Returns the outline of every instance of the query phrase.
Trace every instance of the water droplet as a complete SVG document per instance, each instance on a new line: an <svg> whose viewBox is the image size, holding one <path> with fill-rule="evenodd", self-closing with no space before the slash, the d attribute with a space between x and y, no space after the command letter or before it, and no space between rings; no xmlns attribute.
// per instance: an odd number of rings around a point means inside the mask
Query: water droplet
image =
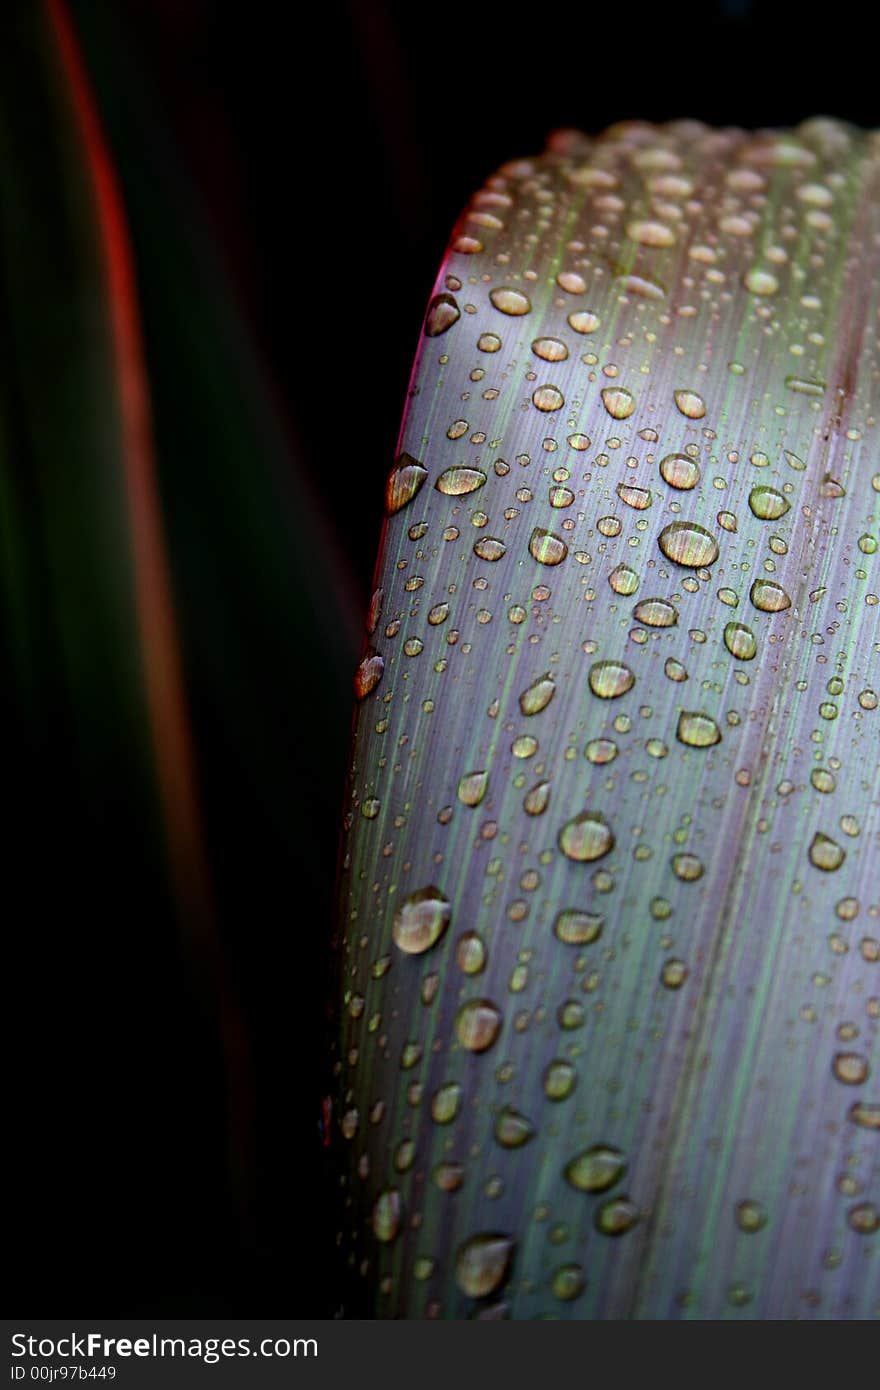
<svg viewBox="0 0 880 1390"><path fill-rule="evenodd" d="M369 649L356 670L354 681L354 688L355 698L359 701L364 699L375 689L382 677L385 663L383 657L373 649Z"/></svg>
<svg viewBox="0 0 880 1390"><path fill-rule="evenodd" d="M443 494L453 496L460 496L469 494L482 487L487 480L486 474L479 469L462 466L455 466L444 471L438 478L434 487Z"/></svg>
<svg viewBox="0 0 880 1390"><path fill-rule="evenodd" d="M621 482L616 487L617 494L624 503L637 510L645 510L652 505L653 498L650 490Z"/></svg>
<svg viewBox="0 0 880 1390"><path fill-rule="evenodd" d="M604 765L614 760L618 752L616 744L609 738L599 738L589 742L584 751L585 757L591 762L598 765Z"/></svg>
<svg viewBox="0 0 880 1390"><path fill-rule="evenodd" d="M669 454L661 461L660 468L661 475L666 483L679 490L690 490L698 484L701 478L701 472L699 467L693 459L683 454Z"/></svg>
<svg viewBox="0 0 880 1390"><path fill-rule="evenodd" d="M551 1287L553 1295L561 1301L572 1301L582 1293L586 1284L585 1276L582 1267L576 1264L568 1264L557 1269L552 1277Z"/></svg>
<svg viewBox="0 0 880 1390"><path fill-rule="evenodd" d="M527 814L534 816L542 815L549 804L551 785L548 781L542 781L531 788L524 798L523 807Z"/></svg>
<svg viewBox="0 0 880 1390"><path fill-rule="evenodd" d="M615 420L625 420L634 412L636 403L634 397L630 391L622 387L606 387L601 392L602 400L607 411Z"/></svg>
<svg viewBox="0 0 880 1390"><path fill-rule="evenodd" d="M775 489L767 486L757 486L752 489L749 496L749 506L754 515L761 520L777 520L786 514L790 509L790 503L784 495Z"/></svg>
<svg viewBox="0 0 880 1390"><path fill-rule="evenodd" d="M669 958L662 966L660 979L664 987L673 990L679 989L685 982L689 973L687 965L684 961L674 958Z"/></svg>
<svg viewBox="0 0 880 1390"><path fill-rule="evenodd" d="M386 486L385 500L386 512L390 517L412 501L423 485L427 476L427 471L420 462L407 453L402 453L396 461L389 475Z"/></svg>
<svg viewBox="0 0 880 1390"><path fill-rule="evenodd" d="M476 999L465 1004L459 1012L456 1022L456 1033L461 1046L472 1052L481 1053L487 1050L495 1041L501 1026L502 1016L497 1007L488 999Z"/></svg>
<svg viewBox="0 0 880 1390"><path fill-rule="evenodd" d="M880 1132L880 1103L874 1103L860 1100L855 1102L851 1105L847 1114L848 1120L860 1127Z"/></svg>
<svg viewBox="0 0 880 1390"><path fill-rule="evenodd" d="M462 1091L461 1084L454 1082L450 1082L439 1087L432 1097L431 1102L431 1115L434 1122L443 1125L453 1123L458 1113Z"/></svg>
<svg viewBox="0 0 880 1390"><path fill-rule="evenodd" d="M456 301L451 294L445 292L435 295L431 300L426 316L424 328L425 335L429 337L437 337L448 331L458 320L462 316Z"/></svg>
<svg viewBox="0 0 880 1390"><path fill-rule="evenodd" d="M572 1092L576 1084L577 1074L573 1065L565 1060L557 1059L550 1063L545 1071L543 1079L544 1092L549 1099L559 1101L566 1099Z"/></svg>
<svg viewBox="0 0 880 1390"><path fill-rule="evenodd" d="M399 1232L402 1219L402 1202L398 1189L391 1188L380 1192L375 1201L372 1212L372 1229L377 1239L383 1243L392 1243Z"/></svg>
<svg viewBox="0 0 880 1390"><path fill-rule="evenodd" d="M658 248L667 248L675 245L675 237L671 228L664 223L654 220L637 220L629 223L626 229L627 236L642 245Z"/></svg>
<svg viewBox="0 0 880 1390"><path fill-rule="evenodd" d="M609 575L608 579L610 585L615 592L624 596L630 596L637 590L639 583L639 578L635 571L626 565L620 564Z"/></svg>
<svg viewBox="0 0 880 1390"><path fill-rule="evenodd" d="M462 776L458 784L457 794L460 802L469 807L476 807L483 801L488 783L488 773L484 771L473 771Z"/></svg>
<svg viewBox="0 0 880 1390"><path fill-rule="evenodd" d="M772 272L760 267L753 266L748 269L743 278L743 284L750 293L763 297L775 295L779 288L779 280Z"/></svg>
<svg viewBox="0 0 880 1390"><path fill-rule="evenodd" d="M540 386L533 392L532 399L534 406L539 410L546 413L555 412L562 408L565 403L563 394L557 386L550 384Z"/></svg>
<svg viewBox="0 0 880 1390"><path fill-rule="evenodd" d="M661 628L673 626L678 623L678 613L674 606L665 599L657 598L650 598L639 601L632 612L638 622L650 627Z"/></svg>
<svg viewBox="0 0 880 1390"><path fill-rule="evenodd" d="M738 525L736 515L729 511L723 510L718 512L717 516L717 520L720 526L725 530L732 533L736 533L738 529Z"/></svg>
<svg viewBox="0 0 880 1390"><path fill-rule="evenodd" d="M736 1222L740 1229L749 1233L757 1232L765 1226L767 1221L767 1212L761 1203L752 1199L745 1199L737 1204L735 1211Z"/></svg>
<svg viewBox="0 0 880 1390"><path fill-rule="evenodd" d="M658 538L658 543L666 558L683 567L700 568L711 565L718 556L718 545L711 533L695 523L681 521L672 523L662 530Z"/></svg>
<svg viewBox="0 0 880 1390"><path fill-rule="evenodd" d="M785 610L791 606L791 601L787 593L779 584L759 577L753 583L750 590L750 600L756 609L766 612L777 612Z"/></svg>
<svg viewBox="0 0 880 1390"><path fill-rule="evenodd" d="M412 893L398 908L394 917L392 934L395 944L407 954L420 954L432 948L441 938L449 925L451 910L449 901L436 887L429 886Z"/></svg>
<svg viewBox="0 0 880 1390"><path fill-rule="evenodd" d="M489 562L495 562L502 558L506 551L506 545L502 540L489 536L478 538L473 547L474 552L479 558Z"/></svg>
<svg viewBox="0 0 880 1390"><path fill-rule="evenodd" d="M809 848L809 857L812 864L817 868L826 872L836 871L843 863L846 857L846 851L832 839L822 832L816 832Z"/></svg>
<svg viewBox="0 0 880 1390"><path fill-rule="evenodd" d="M601 916L578 909L571 908L559 912L554 923L554 933L559 940L566 944L579 946L592 943L600 937L605 922Z"/></svg>
<svg viewBox="0 0 880 1390"><path fill-rule="evenodd" d="M559 537L545 529L536 527L533 531L529 543L529 551L533 558L539 563L550 566L558 565L566 558L568 551L566 543Z"/></svg>
<svg viewBox="0 0 880 1390"><path fill-rule="evenodd" d="M613 832L600 812L586 811L568 821L560 830L558 839L559 847L567 858L577 862L591 862L608 854L615 844Z"/></svg>
<svg viewBox="0 0 880 1390"><path fill-rule="evenodd" d="M679 879L686 882L696 881L702 877L704 872L704 867L701 861L695 854L684 852L674 855L670 863L674 872Z"/></svg>
<svg viewBox="0 0 880 1390"><path fill-rule="evenodd" d="M706 415L706 404L702 397L694 391L685 389L674 390L674 399L677 407L682 414L691 419L700 419Z"/></svg>
<svg viewBox="0 0 880 1390"><path fill-rule="evenodd" d="M682 711L679 716L676 734L679 741L688 746L702 748L713 746L721 741L721 732L715 720L703 712L689 711Z"/></svg>
<svg viewBox="0 0 880 1390"><path fill-rule="evenodd" d="M524 1116L511 1107L505 1107L499 1113L496 1119L494 1134L497 1142L503 1147L509 1149L516 1149L521 1147L533 1138L536 1132L534 1125Z"/></svg>
<svg viewBox="0 0 880 1390"><path fill-rule="evenodd" d="M752 630L745 625L737 622L730 622L724 628L724 642L729 652L738 660L747 661L754 659L757 652L757 641Z"/></svg>
<svg viewBox="0 0 880 1390"><path fill-rule="evenodd" d="M568 1163L564 1171L565 1178L571 1186L580 1191L594 1193L606 1191L623 1177L627 1169L626 1157L615 1148L605 1145L596 1145L578 1155Z"/></svg>
<svg viewBox="0 0 880 1390"><path fill-rule="evenodd" d="M851 1208L847 1214L847 1220L851 1229L859 1234L875 1234L880 1228L880 1211L875 1204L868 1202L858 1204Z"/></svg>
<svg viewBox="0 0 880 1390"><path fill-rule="evenodd" d="M596 331L600 325L600 319L594 312L581 310L568 315L568 324L574 331L580 334L590 334Z"/></svg>
<svg viewBox="0 0 880 1390"><path fill-rule="evenodd" d="M544 361L559 362L567 359L569 355L567 345L556 338L536 338L531 345L533 353Z"/></svg>
<svg viewBox="0 0 880 1390"><path fill-rule="evenodd" d="M466 932L459 938L456 948L456 959L459 966L464 973L470 976L478 974L485 968L487 953L483 940L475 932Z"/></svg>
<svg viewBox="0 0 880 1390"><path fill-rule="evenodd" d="M504 314L511 316L521 316L530 312L532 306L530 300L523 292L511 287L501 287L492 290L489 297L494 307Z"/></svg>
<svg viewBox="0 0 880 1390"><path fill-rule="evenodd" d="M455 1277L461 1291L472 1298L483 1298L495 1292L504 1282L508 1276L515 1252L515 1242L507 1236L499 1233L481 1233L470 1238L459 1250L456 1258Z"/></svg>
<svg viewBox="0 0 880 1390"><path fill-rule="evenodd" d="M668 679L678 682L682 682L688 680L688 675L686 669L682 663L675 658L669 657L664 664L664 672Z"/></svg>
<svg viewBox="0 0 880 1390"><path fill-rule="evenodd" d="M547 674L538 679L519 696L519 703L522 714L526 716L532 716L542 711L551 701L555 693L555 683L551 675Z"/></svg>
<svg viewBox="0 0 880 1390"><path fill-rule="evenodd" d="M626 1195L610 1199L599 1206L594 1219L596 1229L602 1234L615 1237L623 1235L634 1227L639 1219L639 1209Z"/></svg>
<svg viewBox="0 0 880 1390"><path fill-rule="evenodd" d="M833 1075L844 1084L855 1085L863 1084L870 1075L870 1066L867 1058L858 1053L850 1052L840 1052L834 1055L832 1066Z"/></svg>
<svg viewBox="0 0 880 1390"><path fill-rule="evenodd" d="M616 698L626 693L635 683L635 675L625 664L605 660L594 664L590 669L588 679L591 691L599 698L608 699Z"/></svg>

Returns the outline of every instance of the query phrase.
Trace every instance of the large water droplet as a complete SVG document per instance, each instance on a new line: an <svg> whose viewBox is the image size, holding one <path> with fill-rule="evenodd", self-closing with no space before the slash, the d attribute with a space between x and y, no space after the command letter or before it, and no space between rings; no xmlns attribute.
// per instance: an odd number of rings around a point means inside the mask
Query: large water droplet
<svg viewBox="0 0 880 1390"><path fill-rule="evenodd" d="M677 624L678 618L677 610L669 601L659 598L649 598L639 601L633 610L633 614L637 621L647 626L658 628L670 627Z"/></svg>
<svg viewBox="0 0 880 1390"><path fill-rule="evenodd" d="M635 677L631 669L622 663L606 660L595 663L590 669L588 679L591 691L600 698L607 699L617 698L630 690L635 683Z"/></svg>
<svg viewBox="0 0 880 1390"><path fill-rule="evenodd" d="M689 419L699 419L704 417L706 413L706 405L704 400L697 392L686 389L674 390L674 400L679 411Z"/></svg>
<svg viewBox="0 0 880 1390"><path fill-rule="evenodd" d="M843 863L846 857L846 851L832 839L821 832L816 832L809 848L809 857L812 864L819 869L828 872L836 871Z"/></svg>
<svg viewBox="0 0 880 1390"><path fill-rule="evenodd" d="M420 490L427 476L427 471L420 462L407 453L401 453L390 472L386 486L385 501L386 511L389 516L395 514L410 502Z"/></svg>
<svg viewBox="0 0 880 1390"><path fill-rule="evenodd" d="M563 1174L570 1185L581 1191L594 1193L605 1191L622 1178L627 1169L626 1157L615 1148L605 1145L597 1145L578 1155L567 1164Z"/></svg>
<svg viewBox="0 0 880 1390"><path fill-rule="evenodd" d="M478 538L473 547L474 553L481 559L488 562L495 562L501 559L506 552L506 544L498 538L487 536Z"/></svg>
<svg viewBox="0 0 880 1390"><path fill-rule="evenodd" d="M551 675L547 674L538 679L519 696L519 703L522 714L526 716L532 716L542 711L551 701L555 693L555 683Z"/></svg>
<svg viewBox="0 0 880 1390"><path fill-rule="evenodd" d="M767 486L756 486L751 491L749 497L749 506L754 515L761 520L777 520L786 514L790 509L790 504L786 497L779 491Z"/></svg>
<svg viewBox="0 0 880 1390"><path fill-rule="evenodd" d="M385 663L383 657L373 649L369 649L355 672L354 685L355 698L359 701L367 697L378 684L382 677Z"/></svg>
<svg viewBox="0 0 880 1390"><path fill-rule="evenodd" d="M459 1042L468 1051L479 1053L486 1051L494 1042L501 1027L502 1015L498 1008L488 999L476 999L465 1004L459 1012L456 1022L456 1031Z"/></svg>
<svg viewBox="0 0 880 1390"><path fill-rule="evenodd" d="M598 939L602 932L604 920L601 916L578 909L571 908L559 912L554 923L554 933L561 942L571 945L588 945Z"/></svg>
<svg viewBox="0 0 880 1390"><path fill-rule="evenodd" d="M383 1243L391 1243L399 1233L402 1217L402 1202L398 1189L391 1188L383 1191L376 1198L372 1212L372 1229L377 1239Z"/></svg>
<svg viewBox="0 0 880 1390"><path fill-rule="evenodd" d="M398 907L393 920L393 938L396 945L407 954L420 954L430 949L440 940L449 925L451 910L449 901L436 887L428 886L413 893Z"/></svg>
<svg viewBox="0 0 880 1390"><path fill-rule="evenodd" d="M718 556L718 545L711 533L695 523L681 521L670 524L660 532L658 543L664 555L673 562L683 567L698 568L711 565Z"/></svg>
<svg viewBox="0 0 880 1390"><path fill-rule="evenodd" d="M787 593L778 583L758 577L753 583L750 590L750 600L756 609L766 612L777 612L785 610L791 606L791 601Z"/></svg>
<svg viewBox="0 0 880 1390"><path fill-rule="evenodd" d="M482 487L487 480L485 473L478 469L464 466L455 466L444 471L436 480L435 487L438 491L446 495L457 496L467 495Z"/></svg>
<svg viewBox="0 0 880 1390"><path fill-rule="evenodd" d="M566 558L568 551L566 543L559 537L545 529L536 527L533 531L529 543L529 551L533 558L539 563L550 566L558 565Z"/></svg>
<svg viewBox="0 0 880 1390"><path fill-rule="evenodd" d="M737 659L743 661L753 660L757 652L757 641L752 630L745 625L737 622L730 622L724 628L724 641L729 652Z"/></svg>
<svg viewBox="0 0 880 1390"><path fill-rule="evenodd" d="M482 1233L472 1237L459 1249L456 1260L455 1275L460 1289L471 1298L484 1298L497 1290L508 1276L516 1248L513 1240L508 1236L497 1233Z"/></svg>
<svg viewBox="0 0 880 1390"><path fill-rule="evenodd" d="M630 596L637 590L639 583L639 578L636 572L626 565L620 564L608 576L609 584L615 592L624 596Z"/></svg>
<svg viewBox="0 0 880 1390"><path fill-rule="evenodd" d="M456 300L451 294L443 292L434 296L430 303L426 316L424 328L425 335L429 337L436 337L448 331L458 320L461 316Z"/></svg>
<svg viewBox="0 0 880 1390"><path fill-rule="evenodd" d="M694 460L683 454L669 454L661 461L660 468L661 476L668 485L680 490L689 490L693 488L699 483L701 476L700 468Z"/></svg>
<svg viewBox="0 0 880 1390"><path fill-rule="evenodd" d="M601 392L602 399L608 413L615 419L623 420L632 415L636 404L635 399L630 391L622 387L606 387Z"/></svg>
<svg viewBox="0 0 880 1390"><path fill-rule="evenodd" d="M458 799L466 806L475 807L481 803L485 795L488 783L488 772L484 771L474 771L463 775L459 781L457 792Z"/></svg>
<svg viewBox="0 0 880 1390"><path fill-rule="evenodd" d="M591 862L608 854L615 844L614 835L601 813L592 811L586 811L568 821L559 832L558 842L560 848L567 858L577 862Z"/></svg>
<svg viewBox="0 0 880 1390"><path fill-rule="evenodd" d="M531 1139L536 1133L534 1125L524 1116L511 1107L505 1107L498 1114L495 1125L495 1138L502 1147L509 1149L516 1149L521 1147Z"/></svg>
<svg viewBox="0 0 880 1390"><path fill-rule="evenodd" d="M511 287L499 287L490 292L490 299L495 308L506 315L515 316L521 316L527 314L531 309L531 303L528 297L523 292Z"/></svg>
<svg viewBox="0 0 880 1390"><path fill-rule="evenodd" d="M691 711L682 711L679 716L676 735L680 742L688 746L702 748L713 746L721 741L721 732L715 720L703 712Z"/></svg>
<svg viewBox="0 0 880 1390"><path fill-rule="evenodd" d="M546 413L552 413L562 408L565 403L563 392L556 386L549 383L538 387L533 393L532 400L537 409Z"/></svg>

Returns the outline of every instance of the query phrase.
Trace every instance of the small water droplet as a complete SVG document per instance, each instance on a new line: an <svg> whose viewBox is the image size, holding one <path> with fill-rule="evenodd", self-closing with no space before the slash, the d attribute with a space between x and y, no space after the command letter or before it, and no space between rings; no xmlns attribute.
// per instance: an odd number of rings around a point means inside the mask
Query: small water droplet
<svg viewBox="0 0 880 1390"><path fill-rule="evenodd" d="M570 1185L580 1191L594 1193L606 1191L622 1178L628 1169L624 1154L615 1148L605 1145L596 1145L579 1154L567 1164L563 1174Z"/></svg>
<svg viewBox="0 0 880 1390"><path fill-rule="evenodd" d="M478 539L473 546L474 553L481 559L488 562L495 562L501 559L506 552L506 544L498 538L487 536Z"/></svg>
<svg viewBox="0 0 880 1390"><path fill-rule="evenodd" d="M574 1300L582 1293L586 1285L585 1275L582 1267L576 1264L568 1264L555 1271L551 1284L552 1293L558 1300L567 1302Z"/></svg>
<svg viewBox="0 0 880 1390"><path fill-rule="evenodd" d="M538 410L547 413L555 412L562 408L565 403L564 395L556 385L546 384L536 388L532 396L533 403Z"/></svg>
<svg viewBox="0 0 880 1390"><path fill-rule="evenodd" d="M608 575L608 582L615 592L624 596L630 596L637 590L639 583L639 578L635 571L626 565L620 564Z"/></svg>
<svg viewBox="0 0 880 1390"><path fill-rule="evenodd" d="M594 1222L597 1230L602 1234L615 1237L621 1236L631 1230L639 1221L639 1208L626 1196L620 1196L608 1200L600 1205L595 1214Z"/></svg>
<svg viewBox="0 0 880 1390"><path fill-rule="evenodd" d="M517 1149L521 1147L534 1137L536 1129L529 1119L511 1107L505 1107L499 1113L496 1119L494 1134L497 1142L503 1147L509 1149Z"/></svg>
<svg viewBox="0 0 880 1390"><path fill-rule="evenodd" d="M775 295L779 288L779 280L772 272L757 266L750 266L743 278L743 284L750 293L764 297Z"/></svg>
<svg viewBox="0 0 880 1390"><path fill-rule="evenodd" d="M617 486L616 490L619 497L625 504L637 510L645 510L652 505L653 498L650 490L621 482Z"/></svg>
<svg viewBox="0 0 880 1390"><path fill-rule="evenodd" d="M740 1229L748 1233L754 1233L765 1227L767 1220L767 1212L761 1203L753 1199L745 1199L737 1204L735 1211L736 1222Z"/></svg>
<svg viewBox="0 0 880 1390"><path fill-rule="evenodd" d="M840 1052L834 1055L832 1066L833 1075L844 1084L855 1085L863 1084L870 1075L870 1066L867 1058L855 1052Z"/></svg>
<svg viewBox="0 0 880 1390"><path fill-rule="evenodd" d="M431 1098L431 1115L434 1122L443 1125L453 1123L458 1113L462 1091L461 1085L455 1082L451 1082L440 1086Z"/></svg>

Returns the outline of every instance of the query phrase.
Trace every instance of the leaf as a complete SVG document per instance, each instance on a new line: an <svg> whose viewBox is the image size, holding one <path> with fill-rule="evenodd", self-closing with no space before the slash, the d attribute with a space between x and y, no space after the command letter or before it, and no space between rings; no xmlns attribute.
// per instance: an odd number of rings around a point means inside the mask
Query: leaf
<svg viewBox="0 0 880 1390"><path fill-rule="evenodd" d="M597 139L562 132L540 158L511 162L490 179L463 214L434 288L399 443L423 483L387 517L369 635L372 679L360 687L341 878L337 1126L344 1183L338 1218L350 1316L569 1318L860 1318L878 1313L878 1118L878 582L877 313L880 296L880 148L875 137L821 118L788 132L713 131L695 122L617 125ZM478 492L441 486L451 472L487 479Z"/></svg>

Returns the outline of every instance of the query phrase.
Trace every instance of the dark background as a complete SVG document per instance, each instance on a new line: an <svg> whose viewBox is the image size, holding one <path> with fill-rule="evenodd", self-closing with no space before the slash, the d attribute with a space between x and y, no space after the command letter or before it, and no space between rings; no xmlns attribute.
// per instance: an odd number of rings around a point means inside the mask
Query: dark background
<svg viewBox="0 0 880 1390"><path fill-rule="evenodd" d="M285 417L295 466L314 478L330 453L341 456L345 494L328 511L361 608L366 602L381 522L381 485L391 459L424 305L452 223L470 192L503 160L540 150L548 130L565 125L597 131L616 119L697 116L710 123L766 126L826 113L877 126L876 81L865 78L869 46L852 9L805 10L743 0L588 6L431 5L373 0L322 0L318 5L234 4L213 0L116 0L114 21L154 95L155 111L171 135L181 169L201 204ZM82 867L76 788L65 778L63 749L52 750L38 827L47 854L31 885L28 929L39 943L48 917L76 940L63 954L69 985L62 1004L34 989L13 1045L13 1070L30 1079L14 1109L11 1142L26 1158L11 1195L19 1225L16 1312L50 1315L332 1316L337 1306L333 1257L333 1194L318 1127L325 1044L324 993L338 827L349 735L348 718L340 718L311 807L312 837L267 869L259 822L224 814L236 795L222 777L223 752L209 727L201 731L200 764L215 816L212 849L227 863L222 927L240 1000L250 1066L250 1145L230 1161L224 1065L212 1020L155 920L162 900L124 903L124 930L113 920L122 900L97 897ZM332 411L314 406L317 381L333 384ZM106 0L70 5L76 20Z"/></svg>

